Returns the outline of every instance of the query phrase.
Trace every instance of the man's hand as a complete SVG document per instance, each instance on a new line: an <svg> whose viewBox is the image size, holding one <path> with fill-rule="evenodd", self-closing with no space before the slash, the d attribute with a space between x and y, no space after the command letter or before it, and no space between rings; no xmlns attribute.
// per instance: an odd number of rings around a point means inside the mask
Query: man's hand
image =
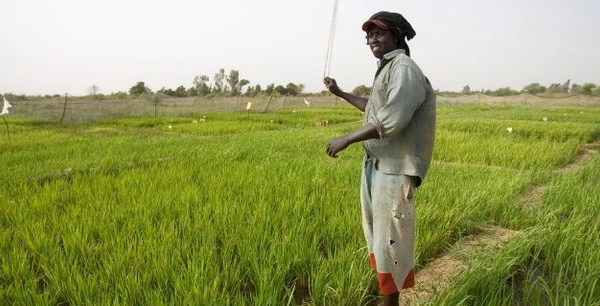
<svg viewBox="0 0 600 306"><path fill-rule="evenodd" d="M340 95L342 91L341 90L338 86L335 79L327 77L325 77L323 81L327 89L333 94L337 96L339 96Z"/></svg>
<svg viewBox="0 0 600 306"><path fill-rule="evenodd" d="M368 123L360 129L351 133L335 138L330 139L326 147L326 152L330 157L337 158L337 153L347 148L351 144L362 141L375 138L379 138L379 134L375 126L371 123Z"/></svg>
<svg viewBox="0 0 600 306"><path fill-rule="evenodd" d="M329 141L326 147L326 152L330 157L337 158L337 153L347 148L351 143L351 142L347 136L347 135L331 139Z"/></svg>
<svg viewBox="0 0 600 306"><path fill-rule="evenodd" d="M334 95L341 98L357 108L364 113L368 99L369 98L355 95L351 93L345 92L339 88L335 79L328 77L323 78L323 82L328 90Z"/></svg>

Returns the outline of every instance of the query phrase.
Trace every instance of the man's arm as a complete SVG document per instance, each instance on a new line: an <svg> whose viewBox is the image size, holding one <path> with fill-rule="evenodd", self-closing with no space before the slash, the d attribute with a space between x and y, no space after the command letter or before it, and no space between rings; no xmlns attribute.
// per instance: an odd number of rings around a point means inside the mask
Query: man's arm
<svg viewBox="0 0 600 306"><path fill-rule="evenodd" d="M400 64L392 63L389 83L386 92L386 100L384 106L378 109L377 113L369 117L367 120L375 125L382 138L389 138L399 134L408 126L411 121L414 114L422 104L426 97L426 86L428 86L425 79L417 70L405 64Z"/></svg>
<svg viewBox="0 0 600 306"><path fill-rule="evenodd" d="M375 138L379 138L380 136L376 128L372 123L368 123L362 128L358 130L348 134L335 138L331 139L328 143L326 147L326 152L330 157L337 158L337 153L347 148L351 144L362 141Z"/></svg>

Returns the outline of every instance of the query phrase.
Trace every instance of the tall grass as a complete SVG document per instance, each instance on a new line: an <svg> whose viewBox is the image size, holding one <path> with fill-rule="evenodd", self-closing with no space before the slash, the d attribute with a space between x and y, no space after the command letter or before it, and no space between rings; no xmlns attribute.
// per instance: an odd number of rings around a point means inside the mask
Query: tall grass
<svg viewBox="0 0 600 306"><path fill-rule="evenodd" d="M430 303L434 305L600 305L600 267L598 263L600 259L600 233L600 214L598 208L600 204L600 156L596 155L594 159L590 161L578 172L562 177L554 177L550 184L551 188L538 207L534 209L537 221L535 225L526 228L502 251L477 258L471 265L468 273L442 296Z"/></svg>
<svg viewBox="0 0 600 306"><path fill-rule="evenodd" d="M378 295L375 275L369 267L360 226L359 180L362 152L359 144L351 147L334 160L323 154L327 138L358 128L361 114L349 108L336 108L289 110L268 114L206 113L170 118L138 117L107 119L91 124L58 124L11 118L11 140L1 139L0 166L5 175L0 178L0 296L6 304L117 304L274 305L289 304L334 305L364 305ZM479 258L453 295L439 297L441 301L459 301L475 293L478 301L500 301L521 300L534 303L540 298L584 303L597 301L597 281L592 289L571 284L598 276L592 251L578 251L577 257L568 257L567 250L584 247L583 237L597 244L600 238L584 226L597 227L593 216L598 207L597 160L567 179L556 175L554 170L572 160L583 144L599 135L597 109L567 110L570 120L540 122L540 109L518 109L519 119L507 118L511 108L440 107L435 159L429 175L417 196L417 265L424 265L462 237L477 233L478 225L494 223L526 232L495 257L512 259L485 274L481 267L495 258ZM536 184L551 184L552 188L539 210L525 210L515 203L521 193ZM498 290L475 284L489 284L513 276L514 281ZM527 274L543 276L540 285L528 285ZM319 120L329 120L329 126L315 126ZM580 199L564 202L573 194L580 194ZM504 130L507 125L514 126L513 134ZM562 229L550 236L554 225ZM584 188L577 187L577 181L585 181ZM487 283L477 277L489 276Z"/></svg>

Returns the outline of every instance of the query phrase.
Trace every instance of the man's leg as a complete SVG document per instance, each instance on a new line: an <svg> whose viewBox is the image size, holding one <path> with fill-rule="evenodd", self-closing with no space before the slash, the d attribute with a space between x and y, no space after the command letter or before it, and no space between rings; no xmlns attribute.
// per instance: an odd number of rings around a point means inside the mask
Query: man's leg
<svg viewBox="0 0 600 306"><path fill-rule="evenodd" d="M387 231L388 249L387 256L393 278L398 281L399 288L405 289L413 287L415 282L414 271L414 243L416 230L415 225L414 206L416 189L415 178L410 176L404 176L399 190L393 202L393 208L390 215L390 220Z"/></svg>
<svg viewBox="0 0 600 306"><path fill-rule="evenodd" d="M375 259L373 251L373 213L371 197L371 191L373 168L373 161L369 159L366 159L363 164L361 179L361 205L362 225L368 249L370 262L372 267L375 268Z"/></svg>
<svg viewBox="0 0 600 306"><path fill-rule="evenodd" d="M396 294L384 295L383 298L383 306L398 306L399 304L399 299L400 293L398 292L394 293Z"/></svg>
<svg viewBox="0 0 600 306"><path fill-rule="evenodd" d="M363 167L361 181L361 202L362 210L363 228L369 252L369 258L372 268L376 270L380 293L384 296L384 305L398 305L398 300L399 294L391 273L386 272L385 253L385 225L379 221L375 221L374 213L381 210L375 208L373 200L379 201L381 190L373 189L373 183L375 171L372 160L366 160ZM385 217L380 213L380 215L377 220L380 220ZM378 264L377 256L382 263ZM380 268L383 264L384 268ZM389 205L390 209L393 206ZM377 239L382 240L378 242Z"/></svg>
<svg viewBox="0 0 600 306"><path fill-rule="evenodd" d="M414 225L413 206L414 186L410 177L402 175L389 175L376 171L373 176L371 189L373 213L373 245L374 259L376 266L381 293L384 295L384 305L397 305L399 298L399 290L414 286Z"/></svg>

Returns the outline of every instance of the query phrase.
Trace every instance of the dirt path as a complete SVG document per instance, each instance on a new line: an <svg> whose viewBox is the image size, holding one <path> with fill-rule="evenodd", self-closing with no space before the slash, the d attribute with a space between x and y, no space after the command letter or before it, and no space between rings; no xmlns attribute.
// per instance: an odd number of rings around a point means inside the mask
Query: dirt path
<svg viewBox="0 0 600 306"><path fill-rule="evenodd" d="M512 230L494 226L482 228L482 233L468 238L459 242L450 249L448 253L436 259L417 272L416 277L417 282L415 287L402 292L402 305L418 305L428 300L437 292L442 291L450 284L451 280L460 274L467 268L467 264L461 260L455 255L458 253L480 253L493 251L500 248L519 233Z"/></svg>
<svg viewBox="0 0 600 306"><path fill-rule="evenodd" d="M435 294L446 289L452 280L460 275L467 268L467 264L456 255L461 254L481 254L485 252L495 251L502 247L509 241L516 236L519 232L504 228L495 226L488 226L480 229L483 231L479 234L460 241L451 248L447 253L431 262L421 269L416 274L416 284L414 288L408 289L402 292L401 305L420 305L427 301ZM600 147L600 139L597 139L593 142L585 145L582 151L578 154L573 162L555 171L560 174L567 174L578 170L581 166L595 155ZM523 194L517 199L517 203L520 207L527 208L531 208L537 206L541 203L543 195L547 192L548 186L543 185L533 186L533 187Z"/></svg>
<svg viewBox="0 0 600 306"><path fill-rule="evenodd" d="M581 152L578 154L573 162L557 170L559 173L564 174L576 171L578 169L587 161L593 157L597 152L600 147L600 139L597 139L593 142L585 145Z"/></svg>

